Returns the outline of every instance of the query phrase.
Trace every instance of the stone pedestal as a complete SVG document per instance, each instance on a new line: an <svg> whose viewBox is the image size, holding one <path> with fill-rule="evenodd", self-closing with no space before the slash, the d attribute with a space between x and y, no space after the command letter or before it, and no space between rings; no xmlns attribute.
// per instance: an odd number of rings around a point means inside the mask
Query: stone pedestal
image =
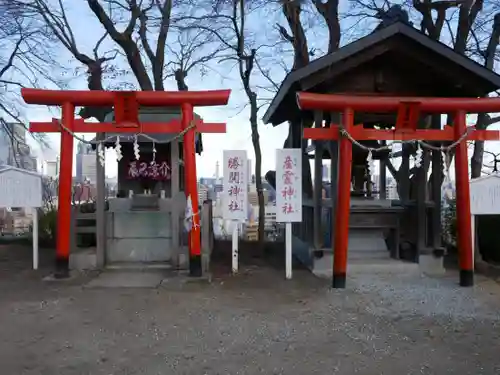
<svg viewBox="0 0 500 375"><path fill-rule="evenodd" d="M179 247L173 245L173 236L180 234L174 233L172 215L173 205L183 203L169 198L161 199L153 195L137 195L132 198L118 198L110 200L110 207L107 218L107 242L106 259L107 263L126 262L144 263L149 262L165 262L178 263Z"/></svg>
<svg viewBox="0 0 500 375"><path fill-rule="evenodd" d="M138 211L159 211L159 196L155 195L135 194L131 199L131 210Z"/></svg>
<svg viewBox="0 0 500 375"><path fill-rule="evenodd" d="M433 276L437 276L445 274L444 261L444 257L440 256L436 256L433 254L420 254L419 257L419 267L421 272L427 275Z"/></svg>

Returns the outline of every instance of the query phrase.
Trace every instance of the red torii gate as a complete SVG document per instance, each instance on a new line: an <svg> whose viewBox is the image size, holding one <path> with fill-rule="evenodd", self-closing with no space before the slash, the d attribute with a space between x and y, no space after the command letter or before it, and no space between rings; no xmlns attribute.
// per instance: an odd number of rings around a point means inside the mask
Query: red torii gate
<svg viewBox="0 0 500 375"><path fill-rule="evenodd" d="M466 113L500 112L500 98L444 98L360 96L317 94L301 92L297 94L298 107L304 110L318 110L330 112L335 111L343 113L343 126L332 124L330 128L304 128L304 138L318 140L339 140L338 188L334 230L335 236L332 246L334 252L333 279L333 288L344 288L346 283L347 256L349 225L351 168L352 160L352 145L350 140L341 134L343 130L356 140L377 140L406 141L415 140L438 141L460 141L456 147L455 162L456 186L457 231L460 259L460 286L472 286L474 273L473 252L471 233L470 194L468 167L468 160L466 140L500 140L500 131L477 130L466 126ZM387 112L397 112L396 129L366 129L361 125L354 125L354 111L378 113ZM417 129L417 122L421 113L454 113L454 126L446 126L442 129Z"/></svg>
<svg viewBox="0 0 500 375"><path fill-rule="evenodd" d="M73 133L178 133L184 131L183 147L186 197L191 196L194 215L192 228L189 234L190 276L201 276L201 244L199 220L199 211L197 185L195 147L195 133L226 133L226 123L208 123L198 120L193 123L193 106L208 106L227 105L231 90L165 92L161 91L65 91L22 88L21 93L25 103L54 106L62 106L62 116L61 123L56 118L49 122L31 122L29 128L31 132L61 132L60 155L60 171L59 182L56 261L56 277L67 277L69 273L71 197L72 181ZM82 119L74 119L75 106L114 106L115 118L114 123L94 123L86 122ZM139 106L150 107L181 107L182 120L175 119L165 123L147 122L139 123Z"/></svg>

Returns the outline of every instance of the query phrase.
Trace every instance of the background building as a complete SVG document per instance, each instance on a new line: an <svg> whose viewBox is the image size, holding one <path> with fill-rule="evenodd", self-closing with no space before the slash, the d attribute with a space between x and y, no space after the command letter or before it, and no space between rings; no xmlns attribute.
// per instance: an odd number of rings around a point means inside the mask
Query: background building
<svg viewBox="0 0 500 375"><path fill-rule="evenodd" d="M55 161L45 161L44 166L44 175L45 175L52 178L56 178L59 174L59 161L57 160Z"/></svg>
<svg viewBox="0 0 500 375"><path fill-rule="evenodd" d="M76 181L79 182L89 181L92 183L96 182L97 167L96 158L96 151L92 150L91 146L80 141L77 146L76 163Z"/></svg>
<svg viewBox="0 0 500 375"><path fill-rule="evenodd" d="M33 171L37 171L37 162L36 157L32 156L30 147L26 144L26 137L27 131L23 124L17 123L4 123L0 128L0 165L8 165Z"/></svg>

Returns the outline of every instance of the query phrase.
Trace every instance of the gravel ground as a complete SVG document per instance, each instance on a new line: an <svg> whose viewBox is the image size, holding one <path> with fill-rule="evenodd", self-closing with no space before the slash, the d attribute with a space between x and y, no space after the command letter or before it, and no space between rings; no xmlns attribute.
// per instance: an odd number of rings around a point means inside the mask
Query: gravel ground
<svg viewBox="0 0 500 375"><path fill-rule="evenodd" d="M29 262L13 259L12 252L0 249L0 375L145 374L267 374L374 374L500 374L500 362L498 353L500 288L494 281L479 278L475 289L458 288L456 274L438 278L426 278L414 273L359 272L350 276L347 290L330 290L326 281L316 279L305 271L296 271L292 281L283 281L283 272L274 268L245 266L238 277L217 274L212 283L182 283L182 278L176 278L155 289L91 289L83 287L92 275L81 276L67 282L41 282L41 277L47 270L29 271Z"/></svg>

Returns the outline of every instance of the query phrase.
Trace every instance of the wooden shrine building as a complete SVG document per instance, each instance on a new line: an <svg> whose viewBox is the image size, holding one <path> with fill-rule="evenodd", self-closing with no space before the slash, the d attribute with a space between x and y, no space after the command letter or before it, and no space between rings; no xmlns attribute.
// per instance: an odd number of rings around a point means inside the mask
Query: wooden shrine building
<svg viewBox="0 0 500 375"><path fill-rule="evenodd" d="M291 128L285 147L302 148L304 152L303 170L303 223L293 224L294 254L319 274L331 274L332 209L335 205L337 181L338 146L336 141L319 141L309 142L303 138L303 128L320 127L341 123L341 114L301 111L297 103L297 92L375 96L420 97L482 97L500 88L500 76L421 32L405 22L396 21L388 25L383 23L372 33L287 75L264 116L263 121L275 126L288 122ZM349 227L349 261L361 257L377 258L400 257L418 262L422 256L443 253L441 239L441 187L443 179L443 156L441 151L424 150L422 167L415 166L412 160L415 150L414 144L404 144L401 151L396 153L401 159L398 169L388 152L375 153L372 158L380 160L380 170L370 176L367 170L367 149L353 143L351 207ZM392 128L396 123L396 114L356 112L354 122L368 128ZM418 128L442 128L441 114L421 114L418 121ZM331 184L322 182L322 159L331 159ZM388 176L397 186L397 197L388 197L386 181ZM384 141L360 141L363 146L378 148ZM312 180L308 159L314 157L314 184Z"/></svg>

